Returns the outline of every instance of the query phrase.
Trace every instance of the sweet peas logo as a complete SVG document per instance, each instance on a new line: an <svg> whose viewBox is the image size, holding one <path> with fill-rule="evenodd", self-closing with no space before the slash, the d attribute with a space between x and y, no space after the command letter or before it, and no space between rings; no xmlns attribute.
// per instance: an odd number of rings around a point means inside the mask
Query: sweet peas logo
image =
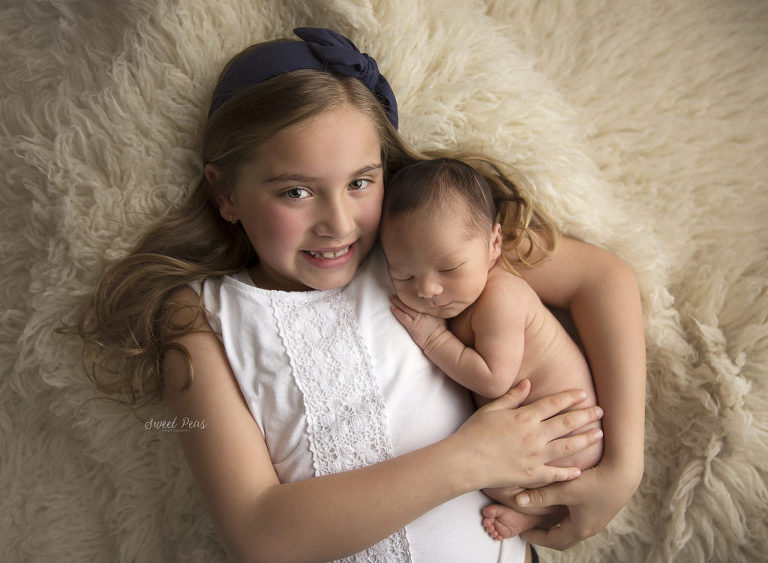
<svg viewBox="0 0 768 563"><path fill-rule="evenodd" d="M186 416L180 419L178 416L171 419L164 419L158 420L151 418L145 422L144 426L146 430L152 430L170 432L186 432L196 430L204 430L208 424L203 418L202 420L192 419Z"/></svg>

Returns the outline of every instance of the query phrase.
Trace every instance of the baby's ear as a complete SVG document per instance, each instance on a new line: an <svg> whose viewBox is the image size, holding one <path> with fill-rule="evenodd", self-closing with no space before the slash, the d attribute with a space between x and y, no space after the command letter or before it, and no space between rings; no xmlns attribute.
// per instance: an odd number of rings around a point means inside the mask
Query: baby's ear
<svg viewBox="0 0 768 563"><path fill-rule="evenodd" d="M501 253L501 246L502 240L501 227L500 223L497 223L493 226L489 242L489 250L490 258L493 262L500 257Z"/></svg>

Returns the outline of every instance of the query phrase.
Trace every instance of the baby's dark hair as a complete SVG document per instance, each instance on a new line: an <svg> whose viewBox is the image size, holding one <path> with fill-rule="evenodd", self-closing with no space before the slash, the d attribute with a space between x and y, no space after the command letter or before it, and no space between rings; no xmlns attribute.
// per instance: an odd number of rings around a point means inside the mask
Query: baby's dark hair
<svg viewBox="0 0 768 563"><path fill-rule="evenodd" d="M432 160L422 160L401 169L387 183L382 210L383 222L418 212L431 212L441 204L459 199L469 205L470 214L465 220L469 236L489 233L497 215L493 191L483 175L471 166L456 159L448 158L440 158Z"/></svg>
<svg viewBox="0 0 768 563"><path fill-rule="evenodd" d="M419 212L429 212L442 203L457 198L467 203L471 211L464 224L470 237L488 233L495 223L501 224L502 244L501 262L513 273L519 265L530 266L548 256L556 247L559 234L554 222L542 209L535 206L527 190L528 181L517 173L517 181L512 180L509 172L499 163L487 156L475 154L445 155L447 153L427 153L427 159L417 161L402 168L386 182L382 214L382 227L389 221Z"/></svg>

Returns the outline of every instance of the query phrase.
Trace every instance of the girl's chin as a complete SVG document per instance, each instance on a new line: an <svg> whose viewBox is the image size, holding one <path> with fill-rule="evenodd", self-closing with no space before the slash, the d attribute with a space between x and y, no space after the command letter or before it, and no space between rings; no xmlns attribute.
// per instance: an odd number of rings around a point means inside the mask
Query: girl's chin
<svg viewBox="0 0 768 563"><path fill-rule="evenodd" d="M308 271L295 271L288 275L279 275L262 272L258 267L249 271L250 276L255 285L263 289L285 291L291 292L296 291L328 290L342 287L348 284L354 276L356 268L352 267L335 269L335 271L312 269Z"/></svg>
<svg viewBox="0 0 768 563"><path fill-rule="evenodd" d="M325 291L336 289L344 286L348 284L351 280L352 276L345 279L338 278L331 280L316 281L312 281L311 284L310 290Z"/></svg>
<svg viewBox="0 0 768 563"><path fill-rule="evenodd" d="M348 284L353 278L357 269L355 264L348 264L346 267L329 270L311 272L302 282L309 288L317 290L329 290L339 288Z"/></svg>

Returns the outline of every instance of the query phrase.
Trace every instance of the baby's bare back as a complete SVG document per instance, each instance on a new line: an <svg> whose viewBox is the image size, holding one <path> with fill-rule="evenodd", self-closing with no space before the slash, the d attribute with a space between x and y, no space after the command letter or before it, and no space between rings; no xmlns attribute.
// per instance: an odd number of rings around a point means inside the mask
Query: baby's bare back
<svg viewBox="0 0 768 563"><path fill-rule="evenodd" d="M582 389L587 392L587 400L579 406L591 406L597 404L596 396L589 366L581 350L549 309L537 299L529 301L532 310L528 312L529 319L525 329L525 342L522 360L516 382L528 378L533 385L526 404L546 396L568 389Z"/></svg>
<svg viewBox="0 0 768 563"><path fill-rule="evenodd" d="M524 404L530 403L547 396L569 389L583 389L587 394L587 399L573 408L582 408L597 405L597 397L588 363L580 348L553 314L540 300L531 287L522 279L496 266L489 279L483 297L473 306L478 307L499 307L499 300L494 300L494 293L503 291L508 297L511 288L514 296L512 306L505 301L505 314L522 316L520 325L525 325L522 360L513 386L523 379L530 379L531 391ZM559 466L577 466L584 469L594 466L602 456L602 441L577 454L552 463ZM602 426L598 421L577 431L577 433ZM464 327L456 326L459 331Z"/></svg>
<svg viewBox="0 0 768 563"><path fill-rule="evenodd" d="M528 319L525 330L525 342L523 356L516 383L523 379L529 379L531 383L531 391L524 404L526 404L555 393L570 389L583 389L587 394L587 398L574 409L597 405L597 398L589 365L580 348L553 314L540 300L524 280L520 280L532 295L524 301L529 304ZM602 442L599 442L582 451L552 463L559 466L577 466L583 470L598 464L602 454ZM601 426L600 422L596 421L576 433Z"/></svg>

